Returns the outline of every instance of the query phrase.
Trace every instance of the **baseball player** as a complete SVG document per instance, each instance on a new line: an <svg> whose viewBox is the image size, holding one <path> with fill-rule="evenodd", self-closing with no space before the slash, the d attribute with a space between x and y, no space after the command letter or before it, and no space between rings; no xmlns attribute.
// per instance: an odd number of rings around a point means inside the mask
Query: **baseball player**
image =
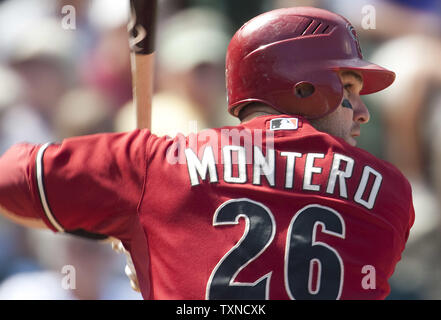
<svg viewBox="0 0 441 320"><path fill-rule="evenodd" d="M405 246L414 217L410 184L396 168L355 147L361 125L369 121L369 112L359 96L386 89L395 79L394 73L363 59L356 32L345 18L325 10L306 7L273 10L254 18L237 31L229 46L226 61L228 111L242 121L239 125L202 131L188 136L178 135L174 138L156 136L146 129L123 133L109 133L66 139L61 144L15 145L0 158L0 205L5 215L25 226L49 228L55 232L71 233L97 239L112 237L119 239L131 256L144 299L384 299L391 292L388 282Z"/></svg>

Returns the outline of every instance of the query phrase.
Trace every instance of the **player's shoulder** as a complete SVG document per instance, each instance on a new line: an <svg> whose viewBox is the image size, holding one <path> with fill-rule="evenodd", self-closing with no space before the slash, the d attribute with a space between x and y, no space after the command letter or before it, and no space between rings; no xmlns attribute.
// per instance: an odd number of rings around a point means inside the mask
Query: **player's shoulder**
<svg viewBox="0 0 441 320"><path fill-rule="evenodd" d="M313 128L312 129L315 135L319 139L325 140L332 148L332 152L336 153L336 152L344 154L363 163L368 166L373 167L384 175L388 176L398 182L409 184L408 180L396 166L384 159L379 158L368 151L359 147L351 145L342 139L331 135L326 133L321 132Z"/></svg>
<svg viewBox="0 0 441 320"><path fill-rule="evenodd" d="M322 140L322 143L326 145L333 154L338 153L350 157L361 164L372 168L381 173L385 181L389 181L390 188L396 188L397 191L407 194L411 194L411 186L408 180L400 170L393 164L386 160L377 157L368 151L359 147L351 145L341 138L333 136L327 133L321 132L310 126L310 134L314 136L314 139Z"/></svg>
<svg viewBox="0 0 441 320"><path fill-rule="evenodd" d="M263 130L267 132L266 136L274 137L274 140L278 147L291 147L304 153L313 152L318 152L328 154L341 154L349 157L368 166L370 166L397 181L408 185L409 183L407 179L396 166L389 162L379 158L367 151L358 147L354 147L342 139L316 129L312 126L308 120L300 116L284 115L272 115L258 117L235 128L247 128L255 130ZM231 129L236 127L225 127Z"/></svg>

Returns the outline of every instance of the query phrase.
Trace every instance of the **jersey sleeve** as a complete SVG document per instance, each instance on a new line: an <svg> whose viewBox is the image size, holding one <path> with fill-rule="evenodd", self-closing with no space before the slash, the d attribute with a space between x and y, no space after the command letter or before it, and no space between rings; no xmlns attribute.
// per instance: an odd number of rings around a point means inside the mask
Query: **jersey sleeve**
<svg viewBox="0 0 441 320"><path fill-rule="evenodd" d="M100 134L66 139L60 144L48 144L36 147L27 147L30 151L27 168L20 170L26 173L27 186L22 182L23 188L30 189L29 196L25 199L16 200L34 204L26 206L27 215L39 215L54 232L68 232L78 234L91 234L116 237L123 240L130 238L130 231L134 221L137 217L137 206L142 194L146 169L146 145L151 133L146 130L137 130L129 133L116 133Z"/></svg>
<svg viewBox="0 0 441 320"><path fill-rule="evenodd" d="M37 145L24 144L18 144L13 146L0 157L0 204L1 210L20 217L30 219L40 219L43 213L38 196L38 191L33 179L35 166L34 165L36 155L41 146Z"/></svg>

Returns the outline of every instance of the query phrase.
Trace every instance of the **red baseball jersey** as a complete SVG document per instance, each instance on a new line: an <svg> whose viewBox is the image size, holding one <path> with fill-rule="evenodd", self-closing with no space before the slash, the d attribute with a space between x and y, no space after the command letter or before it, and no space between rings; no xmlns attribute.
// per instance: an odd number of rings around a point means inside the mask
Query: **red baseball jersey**
<svg viewBox="0 0 441 320"><path fill-rule="evenodd" d="M119 238L132 256L144 299L384 299L390 292L388 281L401 257L414 219L411 188L407 180L395 167L340 139L316 130L303 117L279 116L260 116L239 126L206 130L189 136L157 137L147 130L138 130L127 133L101 134L68 139L59 144L39 146L19 145L9 150L0 160L0 206L23 216L41 217L54 232L86 232Z"/></svg>

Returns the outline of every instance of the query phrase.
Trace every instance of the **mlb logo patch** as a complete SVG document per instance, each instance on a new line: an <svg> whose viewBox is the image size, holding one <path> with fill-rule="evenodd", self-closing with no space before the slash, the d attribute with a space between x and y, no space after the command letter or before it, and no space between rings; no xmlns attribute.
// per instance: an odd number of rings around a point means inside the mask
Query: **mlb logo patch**
<svg viewBox="0 0 441 320"><path fill-rule="evenodd" d="M272 119L270 122L270 130L274 131L279 130L297 130L299 126L299 122L298 118L275 118L277 119Z"/></svg>

